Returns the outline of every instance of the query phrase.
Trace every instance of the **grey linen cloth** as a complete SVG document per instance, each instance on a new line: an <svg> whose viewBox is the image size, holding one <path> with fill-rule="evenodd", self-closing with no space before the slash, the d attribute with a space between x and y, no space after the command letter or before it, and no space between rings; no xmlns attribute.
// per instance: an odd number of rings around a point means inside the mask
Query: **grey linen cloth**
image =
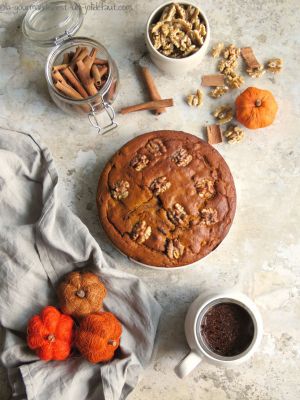
<svg viewBox="0 0 300 400"><path fill-rule="evenodd" d="M0 130L0 322L5 330L5 341L1 359L7 369L14 399L64 400L112 400L125 399L137 383L139 375L150 360L161 309L159 305L139 279L116 269L113 261L103 253L85 225L66 207L59 200L57 194L58 176L49 150L30 135L10 131ZM122 323L123 331L120 348L116 358L110 363L92 365L77 355L61 362L42 362L26 345L26 326L30 316L40 312L45 305L58 305L54 287L62 276L70 271L85 267L97 273L108 289L108 294L104 302L105 309L114 313Z"/></svg>

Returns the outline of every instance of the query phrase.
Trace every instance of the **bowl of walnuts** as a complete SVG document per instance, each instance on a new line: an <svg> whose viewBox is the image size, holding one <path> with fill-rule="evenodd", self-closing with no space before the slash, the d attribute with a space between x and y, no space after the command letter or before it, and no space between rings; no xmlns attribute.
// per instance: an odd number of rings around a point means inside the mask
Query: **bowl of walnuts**
<svg viewBox="0 0 300 400"><path fill-rule="evenodd" d="M174 76L194 68L200 63L208 48L210 36L210 30L207 18L203 12L198 6L192 3L183 1L179 3L168 2L161 5L153 11L148 20L146 30L146 44L152 60L155 65L161 70L166 73Z"/></svg>

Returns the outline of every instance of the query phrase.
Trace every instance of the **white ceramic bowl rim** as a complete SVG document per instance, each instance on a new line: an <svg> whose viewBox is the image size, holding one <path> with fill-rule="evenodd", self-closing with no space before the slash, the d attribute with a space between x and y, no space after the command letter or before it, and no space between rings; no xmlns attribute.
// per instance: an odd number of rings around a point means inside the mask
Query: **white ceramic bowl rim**
<svg viewBox="0 0 300 400"><path fill-rule="evenodd" d="M191 59L196 57L201 50L203 46L209 35L209 29L208 20L205 14L202 10L200 10L200 14L205 23L207 32L205 38L203 45L193 54L189 56L182 58L172 58L164 55L160 52L154 47L151 39L149 33L149 29L152 22L154 18L158 12L167 6L172 4L176 2L172 1L169 1L167 2L162 4L155 9L151 14L149 18L147 23L146 34L147 39L153 51L163 59L171 62L178 63L187 62L187 60L191 60ZM199 8L199 6L192 2L186 1L178 1L179 4L190 5Z"/></svg>
<svg viewBox="0 0 300 400"><path fill-rule="evenodd" d="M215 361L220 361L224 363L229 363L238 360L242 360L255 350L259 343L261 334L260 328L262 323L260 314L255 304L252 300L245 296L241 294L235 294L225 293L221 295L215 295L208 298L201 305L198 310L194 320L194 325L193 327L195 334L194 336L198 347L199 347L206 357ZM210 307L220 303L227 303L231 302L240 306L246 310L250 316L253 322L254 327L254 331L253 338L251 342L247 348L241 353L237 355L229 357L225 357L217 354L212 351L206 346L204 342L200 342L196 331L200 322L199 317L206 307L210 308ZM203 317L205 313L201 316Z"/></svg>

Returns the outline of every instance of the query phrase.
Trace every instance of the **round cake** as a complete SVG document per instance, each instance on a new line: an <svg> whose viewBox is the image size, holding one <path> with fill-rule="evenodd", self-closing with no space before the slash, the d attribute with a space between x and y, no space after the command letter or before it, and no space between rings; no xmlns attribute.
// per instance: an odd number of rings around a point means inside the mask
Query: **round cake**
<svg viewBox="0 0 300 400"><path fill-rule="evenodd" d="M106 165L99 179L97 199L100 220L107 235L120 251L137 262L151 266L162 267L178 267L196 262L215 249L225 237L232 223L236 206L236 195L234 183L230 170L222 157L212 146L193 135L176 131L155 131L137 137L123 146Z"/></svg>

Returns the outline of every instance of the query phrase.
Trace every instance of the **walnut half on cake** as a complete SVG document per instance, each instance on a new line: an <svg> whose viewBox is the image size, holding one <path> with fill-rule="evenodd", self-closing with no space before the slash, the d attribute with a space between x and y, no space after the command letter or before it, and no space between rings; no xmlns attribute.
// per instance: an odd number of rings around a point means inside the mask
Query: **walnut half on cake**
<svg viewBox="0 0 300 400"><path fill-rule="evenodd" d="M236 194L233 179L228 166L217 150L197 137L183 132L173 131L156 131L139 136L128 143L119 150L106 165L99 179L97 198L97 204L100 220L107 235L118 249L127 256L143 264L160 267L178 267L196 262L212 251L222 242L232 223L236 206Z"/></svg>

